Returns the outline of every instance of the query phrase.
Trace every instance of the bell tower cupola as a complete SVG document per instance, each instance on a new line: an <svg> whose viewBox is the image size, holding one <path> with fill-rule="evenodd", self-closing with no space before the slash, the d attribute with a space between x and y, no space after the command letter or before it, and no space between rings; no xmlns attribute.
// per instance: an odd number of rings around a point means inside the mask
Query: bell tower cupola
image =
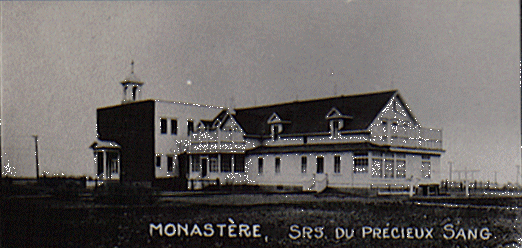
<svg viewBox="0 0 522 248"><path fill-rule="evenodd" d="M134 74L134 61L132 61L131 64L131 72L121 83L123 87L123 97L122 104L127 103L138 101L141 99L141 87L142 87L144 83Z"/></svg>

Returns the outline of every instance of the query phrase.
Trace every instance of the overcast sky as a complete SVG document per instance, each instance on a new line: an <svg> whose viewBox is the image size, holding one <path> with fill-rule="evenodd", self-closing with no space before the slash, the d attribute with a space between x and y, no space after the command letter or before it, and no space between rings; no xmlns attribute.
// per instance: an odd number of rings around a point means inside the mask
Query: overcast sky
<svg viewBox="0 0 522 248"><path fill-rule="evenodd" d="M519 60L520 56L520 7L517 1L470 0L438 1L385 1L347 0L341 1L236 1L102 2L98 1L28 2L1 2L1 77L3 173L19 176L35 176L33 135L39 135L40 171L69 175L94 175L93 155L88 146L96 140L96 108L120 103L122 96L121 82L130 72L130 61L135 60L135 73L145 82L142 95L144 99L150 98L239 107L385 90L397 88L422 126L443 129L443 146L446 152L442 157L442 178L448 177L448 161L452 161L455 169L481 170L474 177L484 180L494 180L495 171L500 182L516 182L517 167L521 160Z"/></svg>

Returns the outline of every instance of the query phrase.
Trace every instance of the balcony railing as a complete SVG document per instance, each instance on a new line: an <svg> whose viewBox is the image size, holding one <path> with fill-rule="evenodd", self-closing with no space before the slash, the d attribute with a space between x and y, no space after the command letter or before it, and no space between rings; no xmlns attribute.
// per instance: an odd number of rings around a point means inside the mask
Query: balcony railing
<svg viewBox="0 0 522 248"><path fill-rule="evenodd" d="M442 131L434 129L415 127L412 128L398 127L390 130L372 130L372 135L364 134L348 134L333 138L325 139L323 138L315 140L314 138L308 138L308 144L322 143L341 142L339 143L354 141L352 142L367 140L377 144L390 145L398 147L433 149L442 149ZM190 141L187 147L187 152L231 152L244 151L248 145L244 138L244 134L240 132L219 130L221 131L199 132L195 133L190 137ZM290 145L295 141L287 143ZM277 141L282 143L282 140Z"/></svg>
<svg viewBox="0 0 522 248"><path fill-rule="evenodd" d="M188 148L188 152L207 152L240 151L244 151L246 148L246 143L241 132L227 131L215 131L213 132L205 132L195 133L191 136L190 140L190 144Z"/></svg>
<svg viewBox="0 0 522 248"><path fill-rule="evenodd" d="M389 127L384 125L380 126L376 126L371 129L370 141L376 144L383 145L387 145L399 147L405 147L429 149L442 149L442 130L403 126L399 126L393 125Z"/></svg>

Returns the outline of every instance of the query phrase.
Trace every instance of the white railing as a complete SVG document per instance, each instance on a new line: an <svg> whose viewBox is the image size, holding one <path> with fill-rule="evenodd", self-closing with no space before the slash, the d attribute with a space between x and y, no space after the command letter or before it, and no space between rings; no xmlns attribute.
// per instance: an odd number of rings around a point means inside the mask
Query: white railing
<svg viewBox="0 0 522 248"><path fill-rule="evenodd" d="M315 190L319 193L325 190L328 185L328 175L326 174L324 174L324 178L320 179L319 177L316 181Z"/></svg>
<svg viewBox="0 0 522 248"><path fill-rule="evenodd" d="M213 131L209 132L204 132L194 133L190 138L189 152L209 152L232 151L242 151L246 149L246 143L243 138L243 134L241 132L225 131Z"/></svg>
<svg viewBox="0 0 522 248"><path fill-rule="evenodd" d="M392 129L388 132L381 132L377 131L373 133L373 142L380 144L388 144L393 146L406 147L420 148L437 149L442 149L442 131L440 130L425 128L406 128L400 127L396 129Z"/></svg>
<svg viewBox="0 0 522 248"><path fill-rule="evenodd" d="M304 191L312 191L320 193L326 189L328 185L328 175L326 174L313 174L312 178L303 182L302 189Z"/></svg>
<svg viewBox="0 0 522 248"><path fill-rule="evenodd" d="M315 174L314 177L313 177L310 179L303 182L303 186L302 190L305 191L313 191L313 190L315 183Z"/></svg>

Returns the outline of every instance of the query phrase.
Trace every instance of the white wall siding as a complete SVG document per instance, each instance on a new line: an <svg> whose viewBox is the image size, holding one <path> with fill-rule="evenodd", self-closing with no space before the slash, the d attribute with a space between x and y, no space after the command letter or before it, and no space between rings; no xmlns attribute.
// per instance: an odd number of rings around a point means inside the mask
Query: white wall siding
<svg viewBox="0 0 522 248"><path fill-rule="evenodd" d="M196 130L196 127L200 120L209 120L215 118L224 108L203 105L164 101L155 101L155 153L162 156L161 166L159 169L155 164L156 177L161 178L177 176L178 166L177 155L188 149L189 139L187 121L193 120L194 130ZM164 135L160 131L160 121L161 117L167 119L167 131ZM174 156L173 172L167 172L167 156L172 156ZM177 134L173 135L171 132L171 119L177 119Z"/></svg>
<svg viewBox="0 0 522 248"><path fill-rule="evenodd" d="M407 187L412 183L416 184L421 183L437 183L439 179L440 161L440 156L430 156L431 170L431 176L428 178L423 177L421 173L422 159L422 154L406 154L404 158L394 158L394 175L392 178L378 177L372 177L372 153L370 152L368 158L368 169L366 173L354 173L354 153L350 151L334 153L335 152L322 153L292 154L273 154L255 155L247 156L246 161L246 173L255 185L272 185L301 186L306 184L306 182L317 176L317 157L320 156L324 158L324 170L323 174L327 177L329 187L349 188L352 187L362 187L366 188L373 187ZM401 160L405 159L406 172L404 178L397 178L397 159ZM341 160L340 173L334 173L334 156L340 156ZM301 172L301 156L307 156L307 169L305 174ZM281 158L281 169L280 173L275 173L275 157ZM263 158L263 174L258 174L258 157Z"/></svg>

